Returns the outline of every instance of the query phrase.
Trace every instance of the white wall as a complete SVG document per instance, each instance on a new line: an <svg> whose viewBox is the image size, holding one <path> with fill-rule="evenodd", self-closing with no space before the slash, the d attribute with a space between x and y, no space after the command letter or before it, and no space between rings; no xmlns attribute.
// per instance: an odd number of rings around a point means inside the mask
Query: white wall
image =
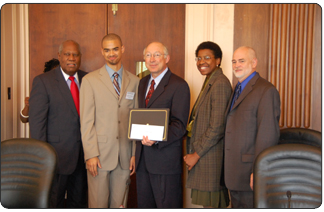
<svg viewBox="0 0 324 212"><path fill-rule="evenodd" d="M229 78L230 82L232 81L232 73L231 62L233 50L234 5L235 4L186 4L186 39L185 44L186 48L185 53L185 79L189 84L191 92L191 106L193 105L199 93L205 77L201 75L197 69L195 59L195 50L199 44L205 41L212 41L218 44L222 50L223 54L222 64L221 66L225 75Z"/></svg>
<svg viewBox="0 0 324 212"><path fill-rule="evenodd" d="M24 106L24 98L29 95L29 45L28 38L29 40L28 32L28 4L6 4L1 9L1 140L3 140L15 137L29 137L29 125L21 123L19 117L19 112ZM11 100L8 99L7 90L9 86L11 89Z"/></svg>
<svg viewBox="0 0 324 212"><path fill-rule="evenodd" d="M186 18L185 63L185 79L188 83L191 91L191 109L198 96L205 78L205 77L201 75L196 66L195 57L195 50L199 44L205 41L212 41L218 44L222 50L223 56L221 66L224 73L232 83L232 73L231 62L233 51L234 14L234 4L186 4ZM191 208L202 207L191 204L191 189L184 189L184 206L187 208ZM187 178L187 173L185 172L185 179Z"/></svg>

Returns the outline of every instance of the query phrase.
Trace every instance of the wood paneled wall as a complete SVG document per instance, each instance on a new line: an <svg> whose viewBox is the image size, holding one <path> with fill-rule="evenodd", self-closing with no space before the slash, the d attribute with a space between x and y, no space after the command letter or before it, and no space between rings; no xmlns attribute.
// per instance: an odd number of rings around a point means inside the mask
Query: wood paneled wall
<svg viewBox="0 0 324 212"><path fill-rule="evenodd" d="M269 42L269 34L270 12L270 4L235 4L234 17L234 50L241 46L249 46L253 48L256 52L258 60L257 71L263 78L268 79L268 56L269 52L268 48ZM233 76L233 86L237 85L237 79Z"/></svg>
<svg viewBox="0 0 324 212"><path fill-rule="evenodd" d="M318 126L312 126L312 113L316 113L319 117L321 114L321 110L317 111L312 111L312 103L319 101L321 96L313 96L314 89L312 85L314 77L314 71L322 71L320 70L314 70L314 62L319 62L314 60L314 45L317 45L314 40L316 31L315 25L315 4L271 4L270 25L270 34L268 80L276 86L280 94L281 100L281 110L280 127L285 128L295 127L310 128L314 128L321 130ZM321 88L319 83L318 89Z"/></svg>
<svg viewBox="0 0 324 212"><path fill-rule="evenodd" d="M42 73L43 73L45 62L58 57L57 55L59 46L64 40L74 40L79 43L81 48L82 58L80 69L87 72L95 70L101 67L105 62L100 51L102 38L107 32L107 4L29 4L29 19L30 65L30 86L31 88L34 77Z"/></svg>
<svg viewBox="0 0 324 212"><path fill-rule="evenodd" d="M125 49L122 61L124 68L125 68L132 73L136 74L136 62L144 62L143 53L144 48L150 43L154 41L162 42L167 48L171 59L168 64L168 66L173 73L183 78L184 78L185 38L185 4L118 4L118 9L117 14L113 17L111 10L112 5L108 3L108 32L118 34L122 39Z"/></svg>
<svg viewBox="0 0 324 212"><path fill-rule="evenodd" d="M250 46L256 50L258 61L258 65L257 70L261 76L274 84L280 93L281 103L281 116L279 124L281 128L288 128L295 127L308 128L321 131L321 118L322 114L321 105L321 99L322 95L321 88L321 24L321 9L319 5L315 4L235 4L234 29L234 50L243 45ZM233 86L237 84L237 79L233 76Z"/></svg>

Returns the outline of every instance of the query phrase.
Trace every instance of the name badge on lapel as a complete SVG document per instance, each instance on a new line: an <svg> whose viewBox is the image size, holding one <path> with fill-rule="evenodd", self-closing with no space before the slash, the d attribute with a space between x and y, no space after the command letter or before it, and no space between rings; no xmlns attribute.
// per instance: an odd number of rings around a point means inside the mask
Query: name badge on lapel
<svg viewBox="0 0 324 212"><path fill-rule="evenodd" d="M131 100L133 100L135 95L135 92L127 92L126 97L126 99Z"/></svg>

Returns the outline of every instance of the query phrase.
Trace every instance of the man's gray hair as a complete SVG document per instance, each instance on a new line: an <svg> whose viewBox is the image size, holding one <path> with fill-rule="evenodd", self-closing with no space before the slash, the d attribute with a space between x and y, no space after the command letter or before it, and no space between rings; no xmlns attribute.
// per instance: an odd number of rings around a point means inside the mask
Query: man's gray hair
<svg viewBox="0 0 324 212"><path fill-rule="evenodd" d="M72 42L76 44L79 52L81 55L81 50L80 46L76 41L72 40L65 40L67 41L62 42L59 47L59 51L60 55L63 49L64 44L67 42Z"/></svg>

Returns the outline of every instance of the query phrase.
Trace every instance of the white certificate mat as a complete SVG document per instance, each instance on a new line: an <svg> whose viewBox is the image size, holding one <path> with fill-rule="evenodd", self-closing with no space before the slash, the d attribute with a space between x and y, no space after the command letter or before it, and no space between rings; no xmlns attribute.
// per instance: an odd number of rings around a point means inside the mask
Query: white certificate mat
<svg viewBox="0 0 324 212"><path fill-rule="evenodd" d="M136 124L132 124L131 126L130 139L135 139L142 140L143 138L143 136L148 136L148 139L154 141L163 141L164 126L150 125Z"/></svg>

